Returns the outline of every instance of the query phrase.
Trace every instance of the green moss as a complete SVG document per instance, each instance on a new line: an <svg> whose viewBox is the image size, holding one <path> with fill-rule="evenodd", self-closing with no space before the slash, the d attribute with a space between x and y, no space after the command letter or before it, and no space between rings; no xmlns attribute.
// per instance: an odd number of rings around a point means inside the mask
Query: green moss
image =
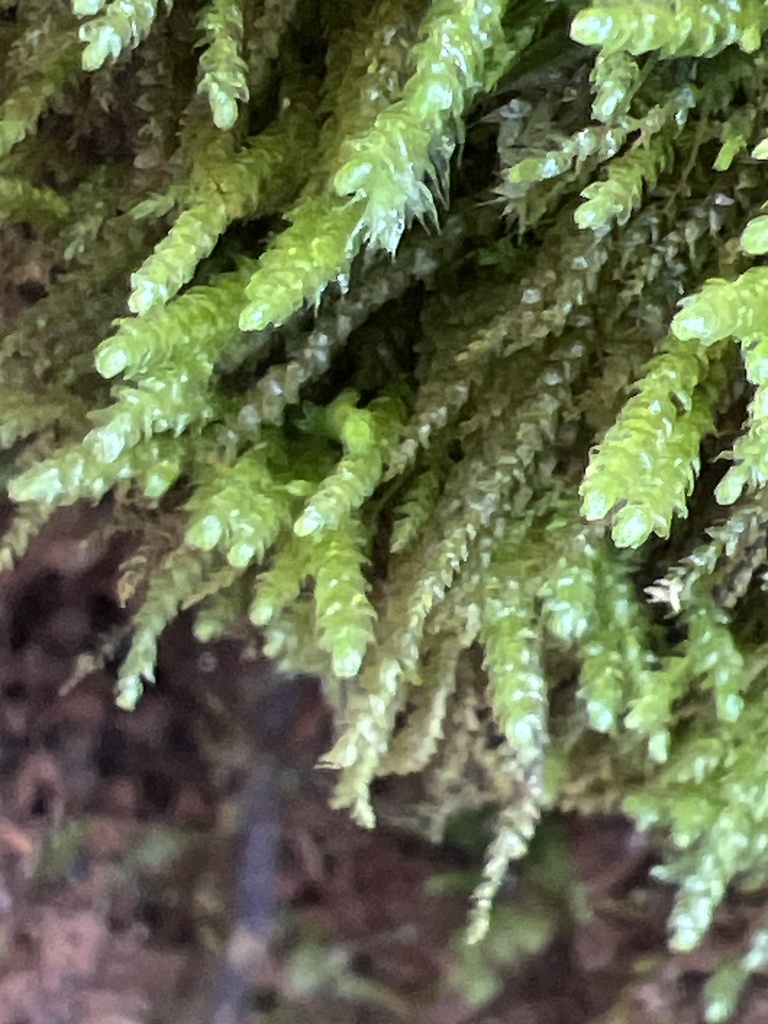
<svg viewBox="0 0 768 1024"><path fill-rule="evenodd" d="M0 38L8 69L0 95L0 221L29 223L59 269L49 295L22 314L0 344L0 436L9 495L18 505L1 558L8 565L57 507L115 492L115 530L126 507L139 552L126 566L121 592L138 595L134 641L120 674L120 702L131 707L153 676L157 637L179 608L199 604L198 635L212 637L250 616L286 669L321 669L339 728L325 762L340 771L335 802L371 825L370 783L381 773L442 768L431 794L444 824L450 789L483 742L479 707L491 708L499 758L476 802L499 807L473 933L479 936L509 859L522 854L544 807L624 805L643 827L664 826L671 837L664 876L680 885L672 942L685 949L699 942L728 883L758 873L765 856L765 600L760 589L766 558L768 279L766 248L764 3L481 2L452 0L129 2L17 2ZM729 980L713 983L713 1020L723 1016Z"/></svg>

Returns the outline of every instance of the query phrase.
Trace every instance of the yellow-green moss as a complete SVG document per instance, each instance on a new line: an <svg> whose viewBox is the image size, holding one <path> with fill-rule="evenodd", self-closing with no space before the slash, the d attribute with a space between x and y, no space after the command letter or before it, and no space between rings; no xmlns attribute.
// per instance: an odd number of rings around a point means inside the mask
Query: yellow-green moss
<svg viewBox="0 0 768 1024"><path fill-rule="evenodd" d="M681 886L670 928L679 949L697 944L732 878L764 874L768 829L765 691L765 486L768 479L768 288L765 173L766 9L762 2L461 0L126 2L20 0L1 4L0 222L28 222L55 254L59 279L0 342L0 441L16 465L7 490L18 506L2 562L15 557L56 506L115 493L145 525L144 556L125 566L131 594L144 594L117 690L128 707L152 678L157 636L179 608L200 601L199 635L212 636L249 615L285 667L320 669L338 717L338 739L325 761L340 771L336 801L371 825L370 783L379 773L422 767L462 724L450 700L468 650L495 718L501 764L513 773L486 796L501 805L473 934L478 935L509 858L521 855L541 810L579 792L589 807L595 759L604 759L600 799L671 835L664 875ZM722 1019L725 981L713 985L711 1020Z"/></svg>

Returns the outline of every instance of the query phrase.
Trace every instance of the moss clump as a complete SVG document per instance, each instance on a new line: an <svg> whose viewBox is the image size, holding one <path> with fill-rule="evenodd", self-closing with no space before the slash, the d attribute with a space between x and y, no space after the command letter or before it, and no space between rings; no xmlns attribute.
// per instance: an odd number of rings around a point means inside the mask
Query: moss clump
<svg viewBox="0 0 768 1024"><path fill-rule="evenodd" d="M459 0L127 2L3 0L0 45L5 68L0 116L0 221L28 224L54 255L60 273L47 296L23 313L0 343L1 436L16 513L3 556L7 565L56 507L115 493L113 528L142 535L121 590L135 602L133 643L118 675L118 701L130 708L152 677L157 636L181 606L197 605L200 634L210 639L250 616L283 666L319 670L337 710L339 738L325 760L340 771L336 801L371 825L370 784L379 773L424 769L437 748L461 749L462 708L491 707L502 768L492 795L502 805L480 896L476 935L509 859L521 855L543 807L622 805L644 826L667 829L670 853L662 874L680 885L671 925L676 948L695 946L734 877L763 880L768 830L764 599L768 391L768 234L764 180L767 7L756 0L531 3ZM474 705L462 680L464 664L474 664Z"/></svg>

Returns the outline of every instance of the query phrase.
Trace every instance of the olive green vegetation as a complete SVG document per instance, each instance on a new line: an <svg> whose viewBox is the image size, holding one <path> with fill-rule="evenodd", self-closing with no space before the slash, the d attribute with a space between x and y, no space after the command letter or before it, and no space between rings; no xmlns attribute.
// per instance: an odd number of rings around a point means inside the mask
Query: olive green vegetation
<svg viewBox="0 0 768 1024"><path fill-rule="evenodd" d="M118 702L131 708L153 676L158 635L182 606L197 608L197 635L210 641L247 618L263 630L268 652L287 668L320 672L337 715L338 739L324 761L339 771L335 802L371 826L371 780L471 755L465 719L487 699L499 734L486 738L500 765L489 798L501 804L471 931L477 938L510 859L522 856L543 809L620 807L667 839L662 877L679 886L670 926L674 949L698 944L731 881L753 888L768 883L768 638L764 589L768 514L768 234L768 61L760 49L768 18L763 0L606 0L593 6L576 0L167 0L0 0L0 218L7 232L25 222L52 253L58 274L47 296L23 313L0 344L0 436L15 514L2 555L7 566L58 506L112 497L108 530L138 537L120 592L132 611L132 643L118 675ZM765 963L768 931L758 930L746 959L715 978L709 993L710 1021L727 1017L745 972ZM459 682L469 664L480 683Z"/></svg>

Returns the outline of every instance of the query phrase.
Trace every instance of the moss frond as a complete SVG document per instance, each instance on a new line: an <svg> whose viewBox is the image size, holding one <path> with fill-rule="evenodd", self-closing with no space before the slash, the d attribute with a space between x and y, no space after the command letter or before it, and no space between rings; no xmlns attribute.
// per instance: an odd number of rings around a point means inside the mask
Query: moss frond
<svg viewBox="0 0 768 1024"><path fill-rule="evenodd" d="M219 129L228 130L234 126L238 116L238 104L247 102L249 98L246 63L242 56L243 40L243 13L237 0L211 0L202 17L202 26L205 33L205 49L200 58L200 69L202 75L197 92L207 96L214 122Z"/></svg>
<svg viewBox="0 0 768 1024"><path fill-rule="evenodd" d="M714 429L713 416L716 395L703 385L709 367L706 349L673 345L650 363L635 395L624 406L615 424L592 455L581 488L584 516L590 520L600 520L610 515L612 537L617 546L637 548L653 533L668 537L674 515L687 515L687 497L692 490L699 467L699 451L703 438Z"/></svg>
<svg viewBox="0 0 768 1024"><path fill-rule="evenodd" d="M117 704L125 708L135 708L145 682L155 682L155 666L159 636L165 627L176 615L184 600L200 592L207 578L217 568L215 554L195 550L183 545L167 554L154 571L145 597L133 618L133 634L130 648L121 666L117 681Z"/></svg>
<svg viewBox="0 0 768 1024"><path fill-rule="evenodd" d="M82 6L75 12L94 16L82 24L78 32L80 40L86 44L82 54L82 66L87 71L94 71L101 67L107 60L116 61L124 51L136 48L149 33L158 14L159 0L110 0L105 5L101 5L94 12L89 4L84 11Z"/></svg>

